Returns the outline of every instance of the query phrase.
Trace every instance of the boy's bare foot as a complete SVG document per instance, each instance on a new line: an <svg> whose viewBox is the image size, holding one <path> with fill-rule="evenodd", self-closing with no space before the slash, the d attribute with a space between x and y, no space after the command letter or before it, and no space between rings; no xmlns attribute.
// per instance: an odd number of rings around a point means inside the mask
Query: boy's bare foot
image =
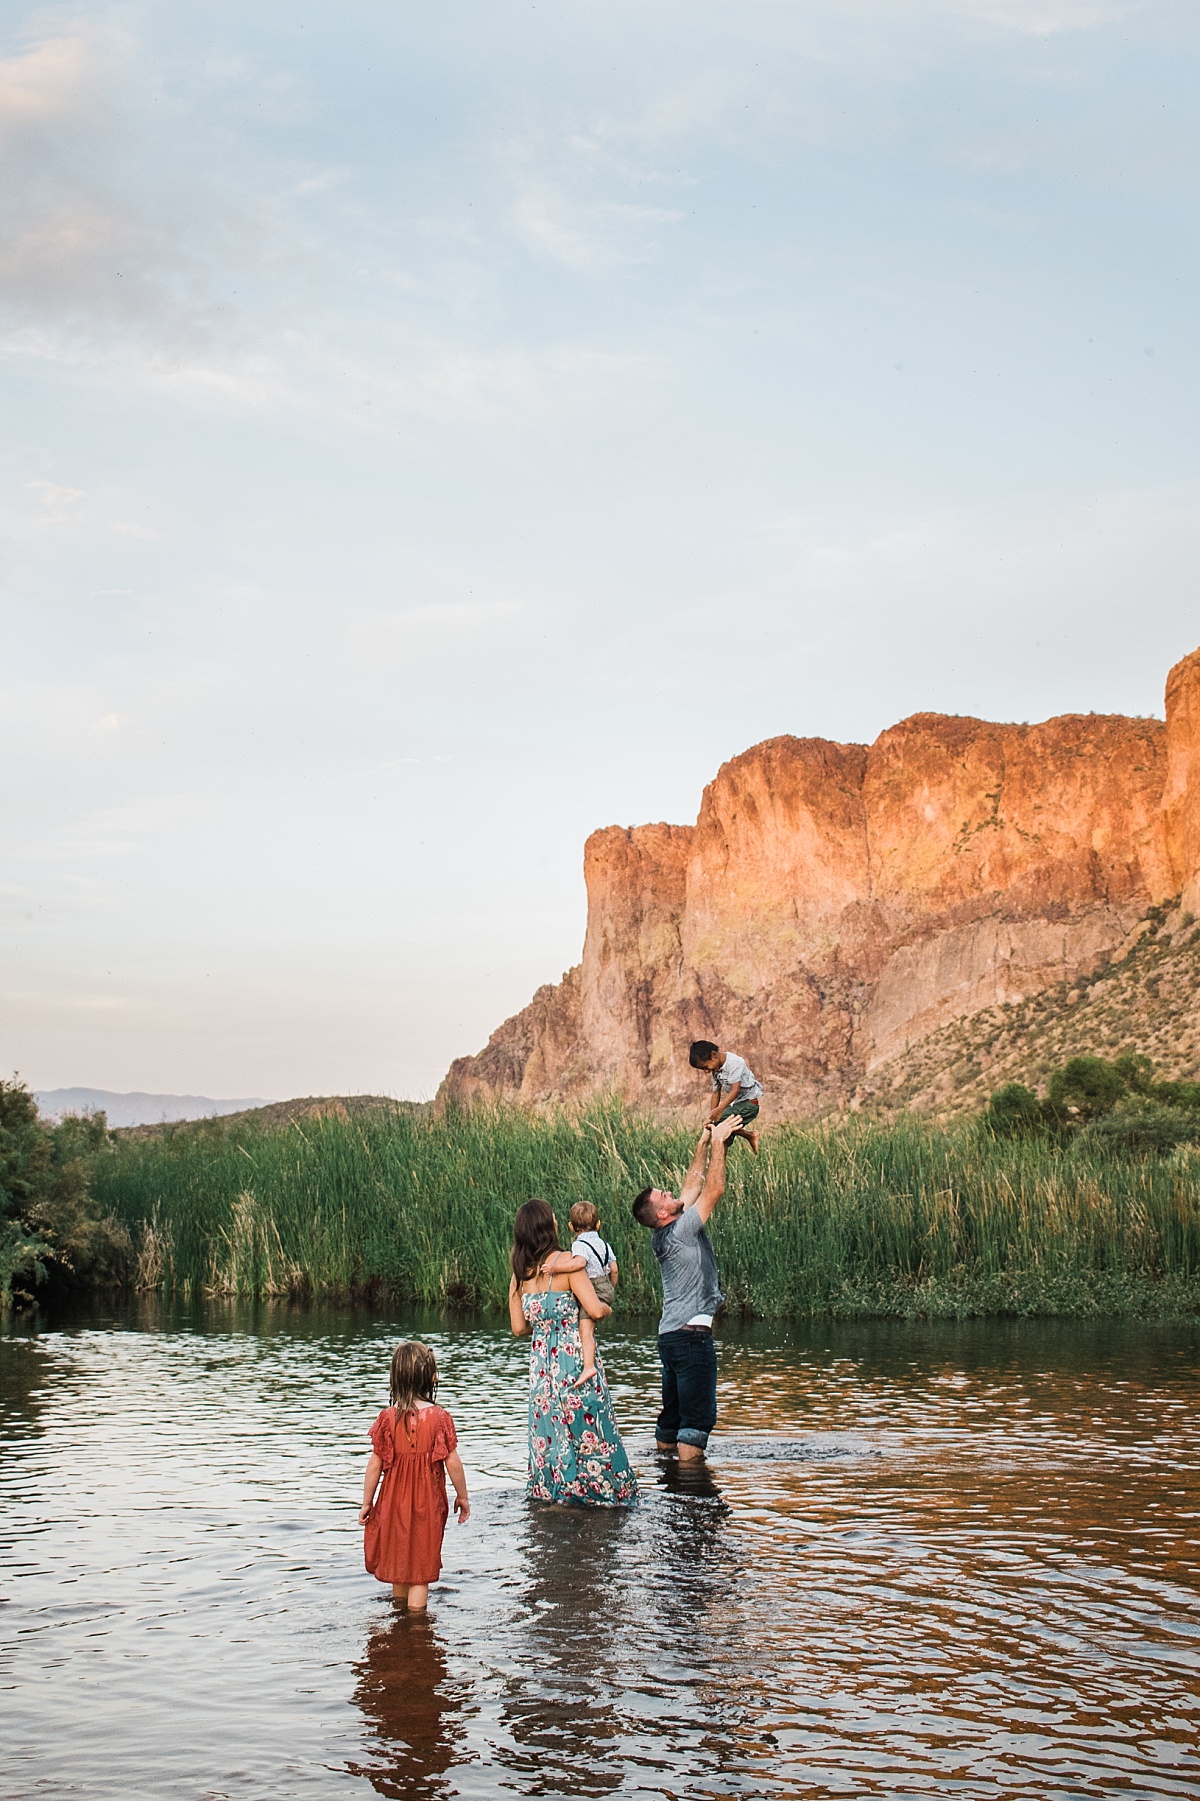
<svg viewBox="0 0 1200 1801"><path fill-rule="evenodd" d="M595 1378L597 1374L596 1367L593 1363L591 1366L585 1366L580 1375L572 1385L578 1387L582 1386L589 1381Z"/></svg>

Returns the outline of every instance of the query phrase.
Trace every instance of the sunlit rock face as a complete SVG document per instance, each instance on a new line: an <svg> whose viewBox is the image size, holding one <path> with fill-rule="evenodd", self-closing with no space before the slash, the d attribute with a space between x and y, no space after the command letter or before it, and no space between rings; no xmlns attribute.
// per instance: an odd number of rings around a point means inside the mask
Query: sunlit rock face
<svg viewBox="0 0 1200 1801"><path fill-rule="evenodd" d="M804 1118L850 1104L868 1072L952 1020L1089 974L1120 948L1147 907L1181 891L1200 900L1200 650L1170 672L1166 720L1070 715L1027 727L924 713L885 731L870 748L788 736L765 741L725 765L705 791L695 827L656 825L598 830L585 845L588 921L582 963L497 1030L481 1055L456 1061L440 1098L555 1102L612 1092L636 1103L671 1110L698 1102L705 1084L686 1064L689 1041L702 1035L743 1052L769 1088L771 1114Z"/></svg>
<svg viewBox="0 0 1200 1801"><path fill-rule="evenodd" d="M1164 846L1167 885L1182 892L1183 906L1188 910L1200 914L1200 649L1171 669L1166 688L1167 779L1163 802Z"/></svg>

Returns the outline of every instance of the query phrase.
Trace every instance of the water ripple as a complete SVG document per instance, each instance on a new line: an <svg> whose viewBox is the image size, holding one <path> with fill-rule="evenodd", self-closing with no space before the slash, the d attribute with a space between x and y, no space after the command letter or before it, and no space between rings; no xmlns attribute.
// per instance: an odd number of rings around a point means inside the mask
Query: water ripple
<svg viewBox="0 0 1200 1801"><path fill-rule="evenodd" d="M606 1357L647 1500L630 1516L530 1510L521 1491L526 1350L492 1325L231 1307L176 1315L145 1308L0 1338L0 1737L5 1795L202 1801L355 1796L957 1797L1200 1796L1196 1687L1200 1576L1196 1330L1008 1321L943 1328L869 1325L727 1332L722 1347L722 1426L705 1472L658 1459L648 1434L656 1408L654 1340L638 1331L606 1331ZM446 1571L427 1620L399 1615L363 1570L355 1513L368 1422L384 1399L390 1344L403 1329L434 1342L478 1503L469 1526L448 1529Z"/></svg>

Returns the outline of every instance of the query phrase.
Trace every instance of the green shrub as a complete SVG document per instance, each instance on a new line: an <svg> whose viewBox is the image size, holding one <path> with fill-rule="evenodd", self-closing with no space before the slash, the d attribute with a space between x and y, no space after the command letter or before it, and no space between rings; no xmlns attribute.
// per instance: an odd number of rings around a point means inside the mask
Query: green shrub
<svg viewBox="0 0 1200 1801"><path fill-rule="evenodd" d="M1145 1094L1150 1091L1153 1079L1153 1063L1149 1057L1139 1053L1125 1053L1114 1060L1112 1066L1124 1083L1129 1092L1135 1094Z"/></svg>
<svg viewBox="0 0 1200 1801"><path fill-rule="evenodd" d="M1150 1085L1144 1091L1166 1106L1190 1112L1200 1112L1200 1083L1179 1081L1167 1081Z"/></svg>
<svg viewBox="0 0 1200 1801"><path fill-rule="evenodd" d="M0 1304L8 1304L14 1292L28 1293L41 1282L101 1284L122 1282L129 1276L132 1246L126 1226L99 1211L90 1191L89 1172L110 1149L104 1115L65 1120L53 1129L40 1120L35 1100L22 1082L0 1082Z"/></svg>
<svg viewBox="0 0 1200 1801"><path fill-rule="evenodd" d="M1044 1133L1047 1123L1040 1103L1035 1093L1025 1085L1013 1081L994 1092L989 1101L983 1117L984 1126L991 1134L1000 1139L1028 1137Z"/></svg>
<svg viewBox="0 0 1200 1801"><path fill-rule="evenodd" d="M1165 1105L1159 1101L1136 1095L1120 1101L1107 1113L1091 1121L1080 1135L1081 1140L1102 1149L1122 1151L1140 1155L1156 1154L1166 1156L1178 1146L1200 1140L1200 1117L1189 1110Z"/></svg>
<svg viewBox="0 0 1200 1801"><path fill-rule="evenodd" d="M1061 1068L1052 1072L1048 1084L1047 1099L1050 1110L1057 1117L1068 1116L1082 1125L1107 1113L1127 1091L1127 1081L1119 1069L1105 1059L1094 1055L1080 1055L1072 1058Z"/></svg>
<svg viewBox="0 0 1200 1801"><path fill-rule="evenodd" d="M1046 1100L1040 1101L1032 1089L1012 1082L993 1093L980 1119L984 1132L998 1139L1052 1134L1064 1143L1079 1135L1113 1153L1169 1153L1173 1147L1192 1141L1198 1134L1193 1125L1200 1122L1200 1083L1153 1080L1153 1062L1146 1055L1127 1053L1112 1061L1093 1055L1078 1055L1050 1074Z"/></svg>

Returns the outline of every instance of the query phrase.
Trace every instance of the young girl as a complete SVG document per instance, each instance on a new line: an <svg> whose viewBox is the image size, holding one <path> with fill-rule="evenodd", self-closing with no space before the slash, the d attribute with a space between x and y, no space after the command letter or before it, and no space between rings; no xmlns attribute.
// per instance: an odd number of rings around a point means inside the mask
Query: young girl
<svg viewBox="0 0 1200 1801"><path fill-rule="evenodd" d="M428 1585L440 1576L442 1543L449 1512L445 1480L448 1473L455 1491L454 1508L462 1524L470 1515L465 1473L456 1449L457 1436L451 1415L433 1402L438 1382L433 1350L418 1341L399 1343L393 1355L390 1379L391 1406L381 1411L369 1432L373 1450L367 1464L359 1523L364 1526L365 1568L380 1581L392 1583L393 1598L406 1601L410 1611L427 1607Z"/></svg>

